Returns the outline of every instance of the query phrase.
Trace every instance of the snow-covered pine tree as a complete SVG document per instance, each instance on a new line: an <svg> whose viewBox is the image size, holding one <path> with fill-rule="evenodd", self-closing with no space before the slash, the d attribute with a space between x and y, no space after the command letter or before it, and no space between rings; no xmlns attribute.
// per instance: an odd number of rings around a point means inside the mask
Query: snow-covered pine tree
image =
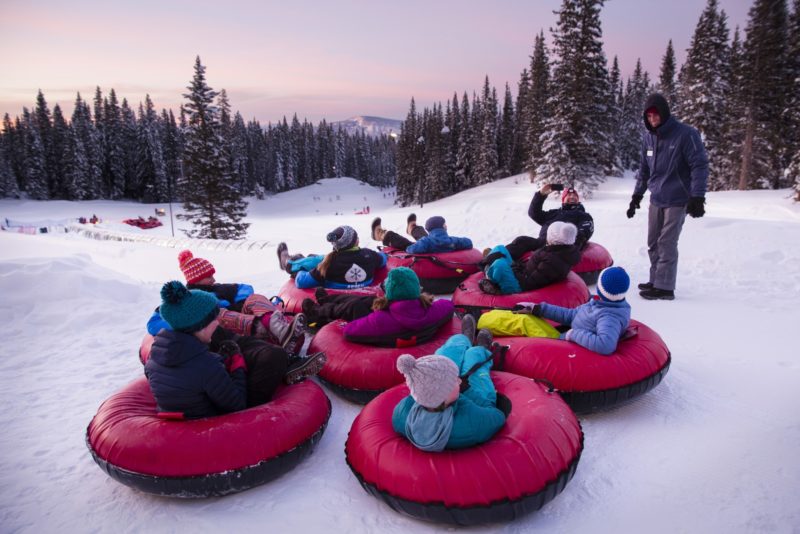
<svg viewBox="0 0 800 534"><path fill-rule="evenodd" d="M25 142L24 135L19 118L18 116L13 123L8 113L5 113L3 120L3 136L5 141L6 151L6 156L10 166L10 170L19 188L24 175L24 164Z"/></svg>
<svg viewBox="0 0 800 534"><path fill-rule="evenodd" d="M454 175L454 185L453 192L457 192L465 189L469 187L472 179L472 161L471 142L472 132L471 128L472 120L468 96L466 92L462 96L460 115L461 128L459 133Z"/></svg>
<svg viewBox="0 0 800 534"><path fill-rule="evenodd" d="M80 93L78 93L75 102L71 119L71 126L74 136L73 140L76 151L82 152L86 162L84 168L80 156L76 156L74 172L84 172L75 177L78 199L85 200L100 198L102 194L102 169L103 159L102 146L97 128L93 125L89 105L82 100Z"/></svg>
<svg viewBox="0 0 800 534"><path fill-rule="evenodd" d="M512 171L516 129L515 118L515 112L513 99L508 82L505 86L504 100L499 128L497 143L498 161L498 177L506 177L512 175Z"/></svg>
<svg viewBox="0 0 800 534"><path fill-rule="evenodd" d="M515 127L514 150L512 156L511 169L511 173L515 175L522 172L528 157L528 144L526 139L528 128L528 102L530 98L530 73L526 67L520 74L514 120Z"/></svg>
<svg viewBox="0 0 800 534"><path fill-rule="evenodd" d="M721 125L721 138L716 165L718 170L714 178L709 184L709 190L728 190L737 188L741 169L741 154L746 126L746 105L743 91L744 85L744 58L738 26L734 33L734 37L729 48L728 59L728 67L725 72L725 93L723 97L725 104L726 113Z"/></svg>
<svg viewBox="0 0 800 534"><path fill-rule="evenodd" d="M162 124L162 151L167 184L167 200L170 202L177 199L176 193L179 180L181 175L182 163L182 135L176 123L174 115L172 111L162 110L161 122Z"/></svg>
<svg viewBox="0 0 800 534"><path fill-rule="evenodd" d="M64 159L70 149L70 128L65 119L59 104L55 104L53 112L53 121L51 131L50 147L51 159L49 172L52 179L50 199L62 199L73 200L77 198L76 194L75 183L67 183L65 180L64 163Z"/></svg>
<svg viewBox="0 0 800 534"><path fill-rule="evenodd" d="M787 97L785 114L787 118L784 151L784 159L790 161L790 172L787 178L790 184L795 183L792 176L798 177L797 173L793 175L791 173L800 170L800 128L800 0L794 0L792 12L789 18L788 25L787 78Z"/></svg>
<svg viewBox="0 0 800 534"><path fill-rule="evenodd" d="M48 191L48 198L57 198L57 183L56 168L58 159L57 150L53 145L52 134L52 116L45 98L40 88L37 93L35 110L31 118L39 131L39 138L44 152L45 164L44 170Z"/></svg>
<svg viewBox="0 0 800 534"><path fill-rule="evenodd" d="M680 119L698 130L703 138L709 161L709 182L714 189L728 180L721 174L718 164L725 149L721 146L722 138L722 125L727 115L724 101L726 74L729 67L729 58L727 17L723 11L718 11L718 0L708 0L706 7L699 18L685 62L680 71L678 94Z"/></svg>
<svg viewBox="0 0 800 534"><path fill-rule="evenodd" d="M0 198L19 198L20 194L19 187L15 176L12 171L9 155L10 152L8 140L8 134L9 130L4 130L0 135ZM7 121L10 126L10 119L6 113L4 121L4 127Z"/></svg>
<svg viewBox="0 0 800 534"><path fill-rule="evenodd" d="M599 14L605 0L563 0L556 29L553 33L555 59L552 83L552 94L549 100L551 114L548 119L545 132L541 139L543 146L543 160L536 169L537 178L543 182L559 182L573 185L589 195L603 179L603 163L607 158L609 142L606 109L608 93L608 77L601 39L602 33Z"/></svg>
<svg viewBox="0 0 800 534"><path fill-rule="evenodd" d="M218 95L206 82L205 69L198 55L195 62L192 83L186 88L190 91L183 95L187 102L184 107L187 114L187 126L185 134L184 165L184 176L182 184L184 214L178 214L179 218L190 221L195 228L185 232L191 237L218 239L241 239L245 237L248 224L243 222L247 205L230 180L229 162L220 131L219 115L213 99Z"/></svg>
<svg viewBox="0 0 800 534"><path fill-rule="evenodd" d="M445 128L444 119L440 105L434 105L432 111L425 110L427 115L424 126L424 135L425 139L424 148L425 173L420 190L420 194L417 200L420 204L443 198L447 195L447 178L445 160L446 144L446 138L443 132Z"/></svg>
<svg viewBox="0 0 800 534"><path fill-rule="evenodd" d="M232 179L234 183L242 195L251 195L255 193L256 187L255 179L249 169L248 160L248 133L242 115L237 111L234 116L232 123L230 145L230 155Z"/></svg>
<svg viewBox="0 0 800 534"><path fill-rule="evenodd" d="M762 188L768 187L775 188L785 185L781 160L782 135L784 131L783 112L786 106L787 46L787 12L785 0L755 0L750 10L744 47L745 71L743 93L745 100L745 125L744 140L741 152L742 158L738 185L739 189Z"/></svg>
<svg viewBox="0 0 800 534"><path fill-rule="evenodd" d="M61 163L63 171L62 186L65 198L72 200L79 200L83 198L85 193L85 185L86 176L90 174L89 164L85 148L74 127L66 130L61 159Z"/></svg>
<svg viewBox="0 0 800 534"><path fill-rule="evenodd" d="M643 125L643 108L649 90L647 73L642 70L640 58L637 62L633 75L627 80L621 113L620 134L618 144L621 164L624 169L638 170L640 162L640 156Z"/></svg>
<svg viewBox="0 0 800 534"><path fill-rule="evenodd" d="M167 125L161 125L151 99L147 93L143 107L140 103L139 112L139 118L137 126L137 136L136 181L139 185L140 191L140 198L145 202L162 202L170 200L168 188L166 165L164 161L164 150L162 144L162 128L165 129Z"/></svg>
<svg viewBox="0 0 800 534"><path fill-rule="evenodd" d="M23 108L23 118L22 125L24 132L24 170L22 186L28 197L35 200L46 200L50 199L47 181L45 152L42 144L40 131L27 108Z"/></svg>
<svg viewBox="0 0 800 534"><path fill-rule="evenodd" d="M609 88L611 92L609 96L609 137L611 141L609 156L609 165L606 173L615 176L621 176L623 168L621 160L621 141L623 133L622 128L622 111L623 99L621 73L619 67L617 55L615 56L612 63L612 67L609 73Z"/></svg>
<svg viewBox="0 0 800 534"><path fill-rule="evenodd" d="M104 197L114 200L122 198L125 186L125 171L126 159L125 148L123 144L125 136L123 130L122 116L115 91L112 87L107 98L103 102L103 130L105 142L105 154L104 177L106 191Z"/></svg>
<svg viewBox="0 0 800 534"><path fill-rule="evenodd" d="M444 142L444 149L445 183L443 187L446 196L453 194L455 187L455 167L458 145L458 136L461 128L459 107L456 93L454 93L452 102L447 99L444 119L445 129L443 130Z"/></svg>
<svg viewBox="0 0 800 534"><path fill-rule="evenodd" d="M478 107L473 106L473 115L475 119L475 134L477 138L477 149L473 173L474 185L480 185L492 182L497 178L498 167L497 136L498 127L497 120L497 114L498 110L496 92L489 84L488 74L485 79Z"/></svg>
<svg viewBox="0 0 800 534"><path fill-rule="evenodd" d="M137 132L138 130L136 116L132 108L128 103L126 98L123 98L120 108L120 115L121 119L119 132L122 151L124 155L123 160L125 183L124 196L133 199L141 199L143 192L143 186L138 179L137 170L138 163L137 160Z"/></svg>
<svg viewBox="0 0 800 534"><path fill-rule="evenodd" d="M670 38L666 50L661 62L658 84L656 86L656 91L662 94L666 99L671 109L677 109L676 103L677 97L677 92L675 80L676 70L676 62L672 40Z"/></svg>
<svg viewBox="0 0 800 534"><path fill-rule="evenodd" d="M415 100L412 96L408 113L401 126L401 130L398 138L397 157L397 201L402 207L414 203L417 185L415 178L416 154L417 139L420 135Z"/></svg>
<svg viewBox="0 0 800 534"><path fill-rule="evenodd" d="M535 38L534 52L531 58L531 80L529 96L527 102L526 134L527 157L525 164L525 170L529 173L531 182L536 181L536 170L543 161L543 150L542 139L550 114L550 107L548 102L551 94L550 67L550 62L545 44L543 31Z"/></svg>

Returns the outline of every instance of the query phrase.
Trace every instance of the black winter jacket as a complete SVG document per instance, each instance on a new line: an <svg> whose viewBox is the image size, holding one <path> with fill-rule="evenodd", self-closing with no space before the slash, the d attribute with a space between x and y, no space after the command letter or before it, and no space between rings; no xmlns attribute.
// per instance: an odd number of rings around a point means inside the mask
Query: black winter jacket
<svg viewBox="0 0 800 534"><path fill-rule="evenodd" d="M546 242L547 234L547 229L552 222L559 221L573 224L578 228L578 233L576 239L576 245L581 250L589 240L593 234L594 229L592 216L586 212L582 204L573 204L563 205L559 208L544 211L543 206L546 196L537 191L533 197L528 212L528 216L541 226L539 238Z"/></svg>
<svg viewBox="0 0 800 534"><path fill-rule="evenodd" d="M186 418L199 418L246 409L246 372L242 369L237 369L232 375L227 372L220 356L209 351L208 347L193 335L185 333L166 330L161 330L155 337L150 356L145 366L145 373L159 410L163 412L182 412Z"/></svg>
<svg viewBox="0 0 800 534"><path fill-rule="evenodd" d="M580 261L581 253L575 245L547 245L535 251L526 262L512 262L512 270L523 291L531 291L565 279L573 266Z"/></svg>

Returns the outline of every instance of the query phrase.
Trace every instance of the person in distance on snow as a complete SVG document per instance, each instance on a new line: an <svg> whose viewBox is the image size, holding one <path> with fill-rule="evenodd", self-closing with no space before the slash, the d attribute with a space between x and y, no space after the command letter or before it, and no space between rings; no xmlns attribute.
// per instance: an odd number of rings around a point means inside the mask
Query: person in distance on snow
<svg viewBox="0 0 800 534"><path fill-rule="evenodd" d="M294 277L297 288L307 288L319 286L337 289L353 289L370 285L377 270L386 265L386 255L369 249L360 248L358 234L351 226L339 226L325 237L334 249L325 256L317 255L305 256L301 254L289 255L286 243L279 243L277 251L280 268Z"/></svg>
<svg viewBox="0 0 800 534"><path fill-rule="evenodd" d="M429 217L423 228L416 224L416 215L412 213L407 220L407 233L416 239L415 243L393 231L382 228L380 217L375 218L372 223L372 238L377 241L381 241L383 245L415 254L446 252L468 249L473 247L472 241L465 237L453 237L448 235L446 222L444 218L440 216Z"/></svg>

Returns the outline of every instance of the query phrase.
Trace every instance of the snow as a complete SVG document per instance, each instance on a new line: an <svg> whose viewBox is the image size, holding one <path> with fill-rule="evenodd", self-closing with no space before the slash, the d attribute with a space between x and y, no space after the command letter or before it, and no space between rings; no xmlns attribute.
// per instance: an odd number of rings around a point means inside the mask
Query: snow
<svg viewBox="0 0 800 534"><path fill-rule="evenodd" d="M681 239L677 300L644 302L633 289L629 294L634 317L655 329L669 346L674 361L662 384L636 401L613 410L580 418L585 434L585 449L575 476L562 494L538 512L514 522L464 530L507 532L553 531L746 532L796 532L800 525L800 463L795 456L800 438L800 363L797 359L797 297L800 292L800 209L787 190L709 193L705 218L687 219ZM0 516L4 532L218 531L249 532L433 532L443 529L396 513L363 490L344 462L344 441L359 408L329 393L334 407L330 423L315 452L290 473L269 484L224 498L190 501L162 498L137 492L112 480L96 466L85 445L85 428L103 400L143 373L136 353L162 282L181 278L176 249L150 244L95 240L72 234L24 235L0 231L0 319L6 328L0 358ZM252 283L261 294L274 295L287 276L278 269L274 248L284 239L292 252L324 252L329 248L323 236L337 225L350 224L360 232L363 246L377 245L368 237L371 218L381 215L384 227L402 232L411 209L394 207L390 193L345 178L325 180L306 188L249 203L249 238L270 243L261 251L192 249L215 264L220 281ZM522 177L512 177L413 209L421 220L443 214L451 234L470 236L479 248L509 241L518 234L538 234L538 227L525 216L534 187ZM585 204L596 220L595 241L605 246L637 283L647 278L646 209L630 221L624 216L634 181L629 177L608 179ZM150 214L158 206L121 202L44 202L1 200L0 217L25 221L100 216L105 230L170 236L170 225L142 231L120 223L125 218ZM371 215L354 215L369 204ZM557 206L554 196L544 207Z"/></svg>

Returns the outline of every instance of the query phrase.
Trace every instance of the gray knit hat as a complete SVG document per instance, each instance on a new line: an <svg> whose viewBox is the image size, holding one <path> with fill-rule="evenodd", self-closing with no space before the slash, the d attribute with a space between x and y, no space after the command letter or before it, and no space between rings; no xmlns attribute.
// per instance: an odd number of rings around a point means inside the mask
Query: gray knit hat
<svg viewBox="0 0 800 534"><path fill-rule="evenodd" d="M356 232L352 227L344 225L336 228L326 236L328 242L332 243L333 249L337 251L345 250L354 246L355 246L358 240L358 236Z"/></svg>
<svg viewBox="0 0 800 534"><path fill-rule="evenodd" d="M573 224L559 221L555 221L548 226L547 233L547 245L574 245L577 234L577 227Z"/></svg>
<svg viewBox="0 0 800 534"><path fill-rule="evenodd" d="M445 402L448 396L459 382L459 370L455 362L444 356L436 355L430 355L416 359L408 353L399 357L396 364L399 371L403 374L411 396L417 403L426 408L435 409Z"/></svg>

